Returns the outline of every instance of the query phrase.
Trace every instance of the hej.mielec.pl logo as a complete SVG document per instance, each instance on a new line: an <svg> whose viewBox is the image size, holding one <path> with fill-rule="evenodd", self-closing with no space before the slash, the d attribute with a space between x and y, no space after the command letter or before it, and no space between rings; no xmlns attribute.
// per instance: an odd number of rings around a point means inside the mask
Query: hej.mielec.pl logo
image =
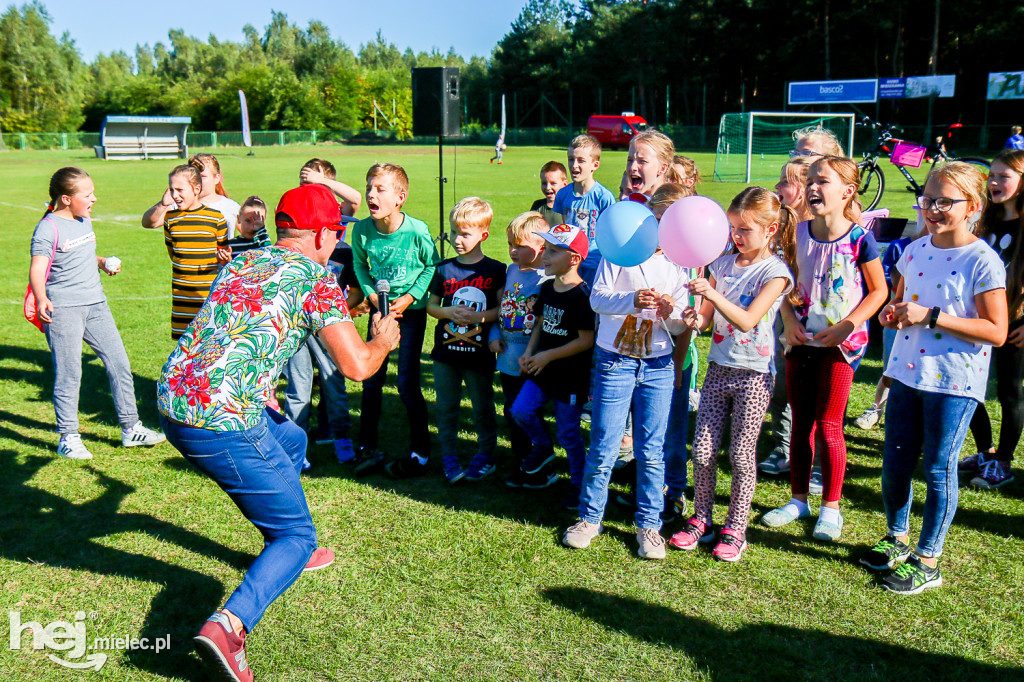
<svg viewBox="0 0 1024 682"><path fill-rule="evenodd" d="M21 650L24 636L31 634L31 649L62 652L63 658L52 653L47 655L50 660L68 668L101 670L108 657L104 650L125 650L152 649L157 653L169 649L170 635L152 638L120 637L94 637L90 643L86 630L86 611L77 611L73 621L54 621L44 626L34 621L22 622L21 612L12 611L8 613L9 627L9 650Z"/></svg>

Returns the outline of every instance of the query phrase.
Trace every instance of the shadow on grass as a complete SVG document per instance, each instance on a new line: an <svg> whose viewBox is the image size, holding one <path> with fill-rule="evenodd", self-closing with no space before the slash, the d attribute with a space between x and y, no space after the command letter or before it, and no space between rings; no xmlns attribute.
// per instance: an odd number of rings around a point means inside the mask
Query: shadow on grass
<svg viewBox="0 0 1024 682"><path fill-rule="evenodd" d="M80 388L79 414L101 423L113 426L120 426L110 391L110 386L103 364L87 345L82 345L86 349L82 357L82 374ZM0 358L32 365L36 369L28 370L22 367L0 366L0 380L15 383L26 381L38 387L39 394L35 401L52 403L53 397L54 376L51 357L47 349L0 345ZM155 385L153 380L133 372L137 407L142 421L150 425L156 424L158 420L155 399L137 400L140 395L151 398L155 395ZM119 445L119 441L95 438L113 445ZM55 430L53 424L42 426L51 431ZM55 444L47 444L52 448Z"/></svg>
<svg viewBox="0 0 1024 682"><path fill-rule="evenodd" d="M1024 673L1018 669L1003 668L950 655L924 652L898 645L820 631L772 624L748 624L736 630L722 628L708 621L679 613L669 608L627 597L582 588L565 586L543 589L540 594L555 606L587 618L611 631L626 634L638 640L672 648L686 656L713 680L760 679L806 679L817 670L842 679L873 680L942 678L947 679L1024 679Z"/></svg>
<svg viewBox="0 0 1024 682"><path fill-rule="evenodd" d="M92 472L103 493L83 503L76 503L31 485L30 481L41 468L54 461L53 457L29 456L20 460L13 450L0 450L0 469L5 472L0 494L0 556L15 561L144 581L162 586L153 601L138 636L152 638L171 635L171 649L158 654L152 651L130 650L125 652L131 665L164 678L192 680L196 661L190 656L192 636L197 625L221 604L224 591L220 580L177 565L103 545L103 538L123 533L145 533L157 541L173 543L188 551L218 560L243 571L255 558L149 515L119 511L122 501L136 489L90 466L83 467ZM89 605L84 603L75 607L89 611Z"/></svg>

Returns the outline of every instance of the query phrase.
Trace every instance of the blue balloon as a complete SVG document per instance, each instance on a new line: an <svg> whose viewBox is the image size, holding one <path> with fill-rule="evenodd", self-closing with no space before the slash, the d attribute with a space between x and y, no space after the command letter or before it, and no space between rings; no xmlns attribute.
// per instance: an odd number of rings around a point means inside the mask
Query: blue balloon
<svg viewBox="0 0 1024 682"><path fill-rule="evenodd" d="M651 210L641 203L630 201L622 201L612 205L599 216L596 226L596 238L597 246L603 258L616 265L627 267L639 265L649 259L658 248L658 222Z"/></svg>

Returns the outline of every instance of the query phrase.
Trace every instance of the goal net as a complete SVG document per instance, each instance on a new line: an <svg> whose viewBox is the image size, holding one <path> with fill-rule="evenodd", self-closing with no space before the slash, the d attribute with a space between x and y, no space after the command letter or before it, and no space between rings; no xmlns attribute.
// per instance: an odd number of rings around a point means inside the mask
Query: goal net
<svg viewBox="0 0 1024 682"><path fill-rule="evenodd" d="M714 181L736 182L773 181L778 180L782 165L789 159L789 152L794 146L794 132L806 128L823 128L833 132L840 141L848 155L852 153L855 115L851 113L836 114L780 112L748 112L742 113L724 114L721 118L713 177Z"/></svg>

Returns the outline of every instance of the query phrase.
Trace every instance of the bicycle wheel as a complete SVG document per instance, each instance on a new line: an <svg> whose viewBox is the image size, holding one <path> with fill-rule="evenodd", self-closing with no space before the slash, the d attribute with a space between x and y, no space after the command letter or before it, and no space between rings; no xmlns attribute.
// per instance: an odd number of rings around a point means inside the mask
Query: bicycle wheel
<svg viewBox="0 0 1024 682"><path fill-rule="evenodd" d="M860 173L860 182L858 190L862 210L867 211L874 209L879 203L885 188L885 179L881 168L873 160L865 160L858 163L858 169Z"/></svg>

